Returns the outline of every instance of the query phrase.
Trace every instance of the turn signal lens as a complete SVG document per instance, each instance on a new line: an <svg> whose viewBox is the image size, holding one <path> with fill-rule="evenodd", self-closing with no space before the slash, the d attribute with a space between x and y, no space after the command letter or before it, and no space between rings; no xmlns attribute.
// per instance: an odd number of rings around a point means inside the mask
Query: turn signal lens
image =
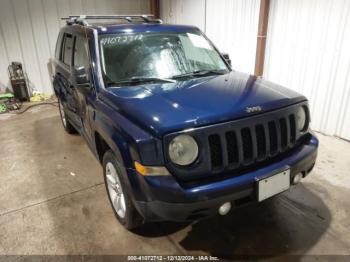
<svg viewBox="0 0 350 262"><path fill-rule="evenodd" d="M146 168L142 165L139 163L135 161L135 167L138 172L142 175L146 175L147 173Z"/></svg>
<svg viewBox="0 0 350 262"><path fill-rule="evenodd" d="M136 161L134 162L135 168L138 173L144 176L165 176L170 175L169 171L164 167L160 166L161 167L148 166L144 166L138 162Z"/></svg>

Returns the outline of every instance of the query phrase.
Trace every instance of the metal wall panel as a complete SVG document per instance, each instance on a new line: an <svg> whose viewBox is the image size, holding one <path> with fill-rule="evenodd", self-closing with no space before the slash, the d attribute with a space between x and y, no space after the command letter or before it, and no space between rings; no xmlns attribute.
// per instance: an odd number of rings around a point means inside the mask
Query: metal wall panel
<svg viewBox="0 0 350 262"><path fill-rule="evenodd" d="M260 0L207 0L206 25L206 33L215 43L221 51L229 53L232 61L232 65L234 69L248 73L254 74L255 59L257 38L259 14Z"/></svg>
<svg viewBox="0 0 350 262"><path fill-rule="evenodd" d="M309 98L312 117L312 128L325 134L334 135L350 140L350 0L271 0L265 67L264 77L300 92ZM168 23L193 24L199 26L209 36L222 52L228 52L231 57L233 66L236 70L253 73L255 61L256 41L260 1L256 0L162 0L161 5L161 16Z"/></svg>
<svg viewBox="0 0 350 262"><path fill-rule="evenodd" d="M205 10L206 4L205 6L206 0L160 0L160 15L165 23L194 25L198 27L203 31L205 31Z"/></svg>
<svg viewBox="0 0 350 262"><path fill-rule="evenodd" d="M27 73L31 87L38 91L49 94L53 93L47 67L49 58L53 56L59 28L66 23L59 18L74 14L129 14L150 13L149 0L42 0L0 0L0 92L10 86L8 78L7 68L10 62L15 61L22 62Z"/></svg>
<svg viewBox="0 0 350 262"><path fill-rule="evenodd" d="M272 0L271 4L264 76L273 81L293 89L309 97L312 117L312 128L329 135L335 135L350 140L350 1L346 0Z"/></svg>
<svg viewBox="0 0 350 262"><path fill-rule="evenodd" d="M233 68L239 71L250 73L254 72L256 45L256 41L258 25L260 1L258 0L165 0L161 0L161 17L166 23L188 24L197 26L203 30L219 49L220 51L229 53L232 59Z"/></svg>

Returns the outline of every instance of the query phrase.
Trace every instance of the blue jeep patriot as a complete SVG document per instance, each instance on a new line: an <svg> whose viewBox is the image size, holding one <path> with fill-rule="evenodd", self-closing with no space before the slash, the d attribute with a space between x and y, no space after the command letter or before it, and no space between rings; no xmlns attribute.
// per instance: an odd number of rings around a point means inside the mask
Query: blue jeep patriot
<svg viewBox="0 0 350 262"><path fill-rule="evenodd" d="M312 170L316 160L318 140L309 129L310 116L307 99L295 92L257 77L232 70L228 55L223 55L198 28L192 26L166 25L147 16L80 16L67 18L67 24L59 33L53 65L54 69L53 84L58 100L63 127L69 133L79 132L102 165L107 193L114 212L121 224L130 229L149 221L186 221L195 220L215 214L225 215L233 208L249 202L259 202L284 191L296 184ZM124 22L107 23L113 19Z"/></svg>

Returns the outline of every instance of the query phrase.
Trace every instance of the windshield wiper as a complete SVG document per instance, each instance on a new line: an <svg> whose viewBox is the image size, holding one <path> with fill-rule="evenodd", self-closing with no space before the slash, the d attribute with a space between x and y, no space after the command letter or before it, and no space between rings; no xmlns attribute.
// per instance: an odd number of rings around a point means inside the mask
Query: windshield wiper
<svg viewBox="0 0 350 262"><path fill-rule="evenodd" d="M174 79L186 77L200 76L217 75L222 75L226 73L226 70L197 70L192 72L179 75L176 75L170 78Z"/></svg>
<svg viewBox="0 0 350 262"><path fill-rule="evenodd" d="M107 85L109 86L113 85L132 84L136 84L150 82L160 82L171 83L175 83L176 81L172 79L165 78L151 77L132 77L130 78L125 80L119 81L107 81Z"/></svg>

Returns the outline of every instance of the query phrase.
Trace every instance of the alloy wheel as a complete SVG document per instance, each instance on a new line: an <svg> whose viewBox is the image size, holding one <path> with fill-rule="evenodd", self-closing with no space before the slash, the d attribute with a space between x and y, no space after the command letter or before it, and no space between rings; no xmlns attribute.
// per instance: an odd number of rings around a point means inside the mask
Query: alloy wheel
<svg viewBox="0 0 350 262"><path fill-rule="evenodd" d="M120 218L124 218L125 217L126 209L125 198L118 174L114 166L110 161L106 165L106 178L108 190L109 195L114 209Z"/></svg>

